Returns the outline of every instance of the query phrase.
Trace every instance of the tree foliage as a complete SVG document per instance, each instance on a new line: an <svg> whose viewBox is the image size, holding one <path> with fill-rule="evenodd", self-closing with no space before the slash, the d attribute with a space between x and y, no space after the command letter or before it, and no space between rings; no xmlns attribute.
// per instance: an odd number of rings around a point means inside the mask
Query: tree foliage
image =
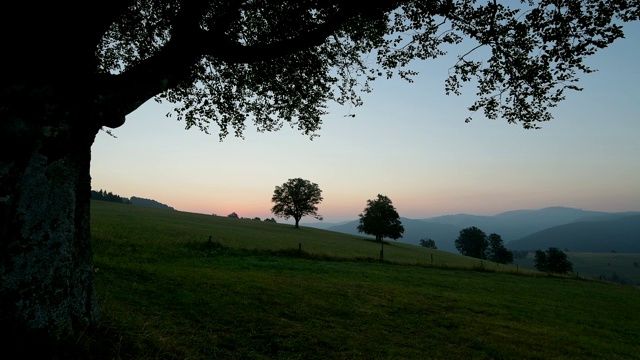
<svg viewBox="0 0 640 360"><path fill-rule="evenodd" d="M156 99L177 103L177 115L186 125L208 131L211 124L217 125L221 139L231 133L241 137L247 120L252 120L260 131L278 130L285 121L312 136L320 127L327 101L360 105L359 91L370 91L373 79L397 75L410 80L415 73L410 67L411 61L436 58L445 54L444 47L469 40L470 46L452 67L444 88L451 94L460 94L463 85L476 79L478 100L468 107L472 114L480 110L490 119L502 118L529 128L552 118L548 110L564 99L564 90L580 90L576 83L580 73L592 72L583 59L623 36L619 21L638 19L637 2L620 0L607 1L591 0L558 2L500 1L391 1L364 5L347 1L298 2L294 1L211 2L197 5L173 1L147 0L134 3L116 17L101 39L98 49L100 71L134 79L144 76L154 80ZM149 69L150 73L142 74L141 69ZM486 47L486 52L475 51Z"/></svg>
<svg viewBox="0 0 640 360"><path fill-rule="evenodd" d="M419 245L423 247L433 249L437 249L437 247L434 239L426 238L420 240Z"/></svg>
<svg viewBox="0 0 640 360"><path fill-rule="evenodd" d="M483 259L487 258L485 252L486 252L488 245L487 235L480 229L474 226L463 229L459 232L459 236L455 239L455 248L463 255Z"/></svg>
<svg viewBox="0 0 640 360"><path fill-rule="evenodd" d="M451 94L460 94L465 83L477 83L477 100L468 107L471 114L481 111L490 119L501 118L528 128L553 118L548 111L563 100L565 89L578 90L577 81L581 73L592 72L583 59L624 35L620 23L639 19L637 0L506 1L436 1L395 0L365 5L350 1L233 1L186 2L178 0L129 0L110 5L108 9L76 17L73 5L28 7L22 4L1 21L3 40L10 57L4 71L3 93L21 96L3 96L0 108L11 113L19 112L25 104L20 97L35 89L50 88L50 92L39 94L37 101L75 102L86 100L95 105L88 117L95 125L115 127L123 123L125 116L150 98L175 104L176 115L186 126L208 131L214 125L221 139L230 134L242 137L247 121L252 121L259 131L274 131L286 123L313 137L319 128L326 103L333 101L343 104L361 105L360 93L371 91L374 79L398 76L411 80L416 73L411 67L413 60L426 60L444 56L452 44L467 43L450 70L444 89ZM25 23L33 24L32 31L16 36L13 30ZM41 60L41 53L56 53L62 55ZM49 39L68 39L63 44ZM86 36L75 36L80 28ZM23 93L14 93L20 84Z"/></svg>
<svg viewBox="0 0 640 360"><path fill-rule="evenodd" d="M488 242L488 246L486 254L488 260L498 263L508 264L513 262L514 256L512 252L505 247L501 236L495 233L491 233L487 238Z"/></svg>
<svg viewBox="0 0 640 360"><path fill-rule="evenodd" d="M535 254L534 265L537 270L549 273L565 274L573 272L573 265L564 252L556 247L549 247L546 251L536 250Z"/></svg>
<svg viewBox="0 0 640 360"><path fill-rule="evenodd" d="M401 222L398 212L388 197L380 194L378 194L376 199L373 200L369 199L365 208L359 216L359 224L357 227L358 232L376 236L376 240L382 242L385 237L396 240L401 237L404 232L404 228Z"/></svg>
<svg viewBox="0 0 640 360"><path fill-rule="evenodd" d="M295 221L295 227L298 228L300 219L305 216L312 216L320 221L323 217L317 214L318 209L316 205L320 203L323 199L321 190L317 184L301 178L288 179L289 180L280 186L276 186L271 201L276 204L270 210L277 216L287 219L293 217Z"/></svg>
<svg viewBox="0 0 640 360"><path fill-rule="evenodd" d="M94 200L114 202L118 203L131 204L130 200L128 198L122 197L116 194L114 194L101 189L100 191L91 190L91 199Z"/></svg>

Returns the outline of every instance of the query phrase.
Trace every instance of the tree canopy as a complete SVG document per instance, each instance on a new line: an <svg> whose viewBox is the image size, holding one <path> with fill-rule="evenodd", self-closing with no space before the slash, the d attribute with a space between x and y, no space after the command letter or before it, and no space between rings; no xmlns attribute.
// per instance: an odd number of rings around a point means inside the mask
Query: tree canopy
<svg viewBox="0 0 640 360"><path fill-rule="evenodd" d="M77 102L85 98L98 106L85 121L112 127L121 125L126 115L150 98L176 103L176 115L187 127L196 127L208 132L213 123L222 139L230 133L241 137L248 120L252 120L260 131L278 130L286 122L312 136L320 127L324 106L329 101L361 105L358 92L370 90L373 79L397 75L409 79L416 73L410 68L412 60L426 60L444 55L448 45L469 42L453 66L445 86L448 93L459 94L462 85L476 79L478 100L470 106L471 114L482 110L490 119L500 118L532 128L552 117L548 110L563 100L565 89L579 89L576 83L580 74L593 71L584 62L584 58L623 36L621 22L639 19L637 0L514 1L388 1L365 5L350 1L230 1L186 2L178 0L131 0L111 4L84 16L75 16L74 5L18 5L2 18L2 40L11 56L3 70L4 90L20 85L26 91L44 87L52 90L35 101ZM5 111L15 112L25 104L16 97L4 96L1 103ZM34 24L30 31L15 37L15 31L27 23ZM43 61L41 53L57 53ZM490 50L481 54L476 50L481 48Z"/></svg>
<svg viewBox="0 0 640 360"><path fill-rule="evenodd" d="M556 247L549 247L546 251L540 250L536 250L535 254L534 265L537 270L550 273L565 274L573 272L573 265L564 252Z"/></svg>
<svg viewBox="0 0 640 360"><path fill-rule="evenodd" d="M362 214L359 214L359 224L357 227L358 232L376 236L377 241L382 242L385 237L396 240L401 237L404 232L404 228L397 211L388 197L380 194L378 194L376 199L371 200L367 200L367 204Z"/></svg>
<svg viewBox="0 0 640 360"><path fill-rule="evenodd" d="M312 216L320 221L323 217L317 214L318 209L316 205L320 203L323 199L321 190L317 184L301 178L288 179L289 180L280 186L276 186L271 201L276 204L270 210L277 216L287 219L293 217L295 221L295 227L298 228L300 219L305 216Z"/></svg>
<svg viewBox="0 0 640 360"><path fill-rule="evenodd" d="M432 249L437 249L437 247L434 239L426 238L424 239L420 239L419 244L420 246Z"/></svg>
<svg viewBox="0 0 640 360"><path fill-rule="evenodd" d="M513 262L513 253L504 246L504 242L500 235L495 233L491 233L487 238L488 243L488 247L486 253L488 260L498 263L508 264Z"/></svg>
<svg viewBox="0 0 640 360"><path fill-rule="evenodd" d="M455 248L463 255L482 259L486 259L486 250L489 244L485 232L474 226L460 230L459 235L455 240Z"/></svg>

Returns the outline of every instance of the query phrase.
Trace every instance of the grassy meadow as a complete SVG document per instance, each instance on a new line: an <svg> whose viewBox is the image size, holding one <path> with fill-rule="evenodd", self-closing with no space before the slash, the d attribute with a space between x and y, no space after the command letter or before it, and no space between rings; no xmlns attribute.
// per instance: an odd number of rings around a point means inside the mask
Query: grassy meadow
<svg viewBox="0 0 640 360"><path fill-rule="evenodd" d="M380 245L366 238L304 227L297 230L289 225L146 208L96 201L92 203L92 234L98 300L101 308L101 325L85 334L78 344L88 356L97 359L559 359L634 359L640 354L640 288L574 278L547 275L510 266L491 264L453 254L390 241L384 248L384 262L379 261Z"/></svg>
<svg viewBox="0 0 640 360"><path fill-rule="evenodd" d="M581 277L608 281L637 286L640 286L640 254L626 253L596 253L566 252L568 258L573 264L574 273ZM528 269L534 269L534 254L530 253L526 259L517 259L516 261L520 267Z"/></svg>

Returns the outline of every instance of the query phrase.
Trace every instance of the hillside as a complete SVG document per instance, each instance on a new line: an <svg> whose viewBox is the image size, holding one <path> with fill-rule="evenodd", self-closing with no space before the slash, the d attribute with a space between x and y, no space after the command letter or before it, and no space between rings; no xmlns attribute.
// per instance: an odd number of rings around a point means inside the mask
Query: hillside
<svg viewBox="0 0 640 360"><path fill-rule="evenodd" d="M549 207L536 210L517 210L506 212L491 216L486 216L463 214L441 216L417 220L413 219L400 218L406 230L403 237L397 241L410 244L419 244L420 239L428 238L435 239L438 249L455 253L459 253L455 248L455 240L463 228L474 226L479 228L487 234L496 233L500 235L511 250L531 250L515 242L549 228L578 222L610 220L614 220L634 216L640 216L639 212L629 212L613 213L593 211L562 207ZM308 225L333 231L356 235L365 235L357 232L358 220L348 222L338 225L326 226ZM605 243L601 246L579 247L585 251L612 251L611 246ZM581 236L580 226L571 226L566 228L562 235L566 235L570 229L578 230L574 237ZM606 230L610 234L616 234L623 230L619 229L612 232ZM628 249L629 245L621 244L620 249ZM614 245L619 241L609 237ZM549 243L557 243L555 239ZM629 243L625 239L620 242ZM635 250L635 244L630 246Z"/></svg>
<svg viewBox="0 0 640 360"><path fill-rule="evenodd" d="M165 204L164 204L152 199L140 198L141 197L132 196L129 201L132 205L137 206L141 206L148 207L165 209L174 210L174 208Z"/></svg>
<svg viewBox="0 0 640 360"><path fill-rule="evenodd" d="M640 286L640 253L619 253L601 252L597 253L577 252L567 252L568 259L573 263L573 272L581 277L603 280L629 285ZM535 270L534 253L529 253L525 259L521 258L516 260L520 268Z"/></svg>
<svg viewBox="0 0 640 360"><path fill-rule="evenodd" d="M453 225L434 222L428 222L420 220L401 218L402 225L404 226L405 231L402 238L398 239L398 242L417 245L421 239L430 238L435 240L438 249L450 252L457 253L454 242L459 233L460 229ZM341 225L328 227L326 230L334 231L349 234L364 236L368 236L362 233L358 233L357 228L360 221L356 220Z"/></svg>
<svg viewBox="0 0 640 360"><path fill-rule="evenodd" d="M99 326L86 331L76 344L84 358L105 359L391 359L576 359L632 359L640 352L637 316L640 311L637 288L564 277L557 277L486 263L481 269L476 259L395 242L385 245L385 256L394 262L380 262L376 257L381 246L362 237L310 228L295 229L285 225L100 202L92 202L92 239L95 261L96 290L102 314Z"/></svg>
<svg viewBox="0 0 640 360"><path fill-rule="evenodd" d="M492 233L500 234L505 242L516 240L541 230L555 226L578 221L584 218L596 218L600 216L609 216L613 213L591 211L587 211L579 209L562 207L548 207L535 210L518 210L510 211L491 216L483 216L463 214L442 216L425 219L425 221L443 223L454 225L461 229L473 226L480 228L487 234Z"/></svg>
<svg viewBox="0 0 640 360"><path fill-rule="evenodd" d="M545 249L552 246L577 252L605 252L640 253L640 215L633 215L617 218L600 220L576 222L549 228L535 233L518 240L509 242L505 245L510 249L515 250L528 250Z"/></svg>

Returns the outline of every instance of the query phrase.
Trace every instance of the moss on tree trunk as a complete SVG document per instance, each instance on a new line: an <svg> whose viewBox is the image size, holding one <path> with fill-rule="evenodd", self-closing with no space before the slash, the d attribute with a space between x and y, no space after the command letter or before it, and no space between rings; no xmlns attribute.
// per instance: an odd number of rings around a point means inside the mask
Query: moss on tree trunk
<svg viewBox="0 0 640 360"><path fill-rule="evenodd" d="M90 240L90 152L97 130L72 124L68 121L59 121L53 127L15 118L3 119L0 162L0 327L14 345L54 344L59 340L72 337L97 320L98 310L94 289L94 270ZM12 138L10 148L7 138Z"/></svg>

